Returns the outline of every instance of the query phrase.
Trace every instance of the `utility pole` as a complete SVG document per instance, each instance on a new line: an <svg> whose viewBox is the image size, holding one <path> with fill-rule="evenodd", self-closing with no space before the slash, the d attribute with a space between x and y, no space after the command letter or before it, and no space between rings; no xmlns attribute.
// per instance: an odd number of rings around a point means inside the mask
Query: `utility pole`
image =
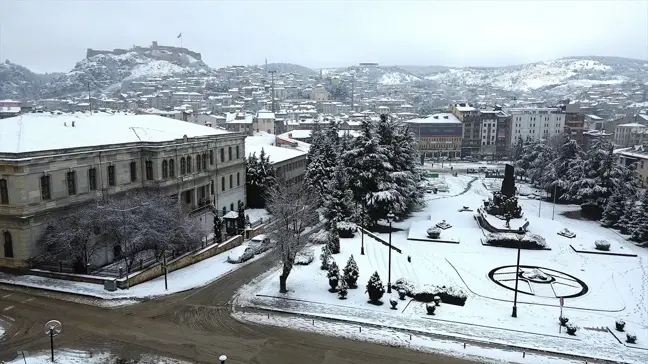
<svg viewBox="0 0 648 364"><path fill-rule="evenodd" d="M271 74L271 83L272 101L271 110L274 114L275 112L275 90L274 75L276 72L276 70L272 70L268 72Z"/></svg>
<svg viewBox="0 0 648 364"><path fill-rule="evenodd" d="M353 115L354 111L354 97L355 79L355 75L353 75L352 78L352 82L351 99L351 112Z"/></svg>

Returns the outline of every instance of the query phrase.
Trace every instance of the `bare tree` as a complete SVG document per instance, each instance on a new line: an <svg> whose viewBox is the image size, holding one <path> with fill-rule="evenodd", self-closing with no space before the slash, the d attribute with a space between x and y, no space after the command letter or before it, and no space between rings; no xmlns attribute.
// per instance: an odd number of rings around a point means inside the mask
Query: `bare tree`
<svg viewBox="0 0 648 364"><path fill-rule="evenodd" d="M304 233L306 228L317 223L319 216L312 203L317 200L314 194L302 185L289 185L284 182L280 181L268 189L266 198L268 211L273 215L273 223L267 228L269 236L274 243L273 250L274 256L282 263L282 272L280 276L280 293L287 293L286 281L294 265L296 254L306 245L307 237Z"/></svg>
<svg viewBox="0 0 648 364"><path fill-rule="evenodd" d="M45 232L39 241L40 248L42 252L40 258L48 260L66 260L73 259L74 268L77 273L88 273L88 267L93 256L106 246L104 240L97 236L97 223L98 213L97 209L90 206L84 206L62 217L58 215L51 221L49 222Z"/></svg>

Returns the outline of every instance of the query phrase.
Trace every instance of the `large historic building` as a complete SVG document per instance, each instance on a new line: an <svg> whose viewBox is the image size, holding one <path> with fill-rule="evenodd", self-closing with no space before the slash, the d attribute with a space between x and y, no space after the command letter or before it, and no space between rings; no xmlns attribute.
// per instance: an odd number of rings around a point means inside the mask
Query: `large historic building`
<svg viewBox="0 0 648 364"><path fill-rule="evenodd" d="M26 265L28 259L38 253L36 243L45 228L59 213L68 211L75 206L106 196L144 187L157 187L176 197L185 213L207 217L213 205L220 214L237 209L238 201L245 202L245 135L154 115L110 114L105 113L43 114L34 113L0 120L0 267L18 267ZM204 224L211 224L212 219L203 218Z"/></svg>
<svg viewBox="0 0 648 364"><path fill-rule="evenodd" d="M462 149L462 142L463 128L462 123L453 113L438 113L425 118L414 119L403 121L409 125L419 144L420 152L424 157L431 157L435 158L440 157L456 158L460 157Z"/></svg>

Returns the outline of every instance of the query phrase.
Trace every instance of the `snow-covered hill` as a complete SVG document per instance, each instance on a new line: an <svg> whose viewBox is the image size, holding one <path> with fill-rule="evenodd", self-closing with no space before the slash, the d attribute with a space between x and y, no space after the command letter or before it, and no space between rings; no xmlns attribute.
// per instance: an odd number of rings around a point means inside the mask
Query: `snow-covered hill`
<svg viewBox="0 0 648 364"><path fill-rule="evenodd" d="M37 74L22 66L6 61L0 64L0 99L28 100L37 98L42 85L54 77L58 76L58 74Z"/></svg>
<svg viewBox="0 0 648 364"><path fill-rule="evenodd" d="M420 80L420 78L416 76L409 74L401 72L392 72L383 74L381 78L377 82L384 85L398 85L411 82Z"/></svg>
<svg viewBox="0 0 648 364"><path fill-rule="evenodd" d="M130 81L148 78L175 75L205 75L210 73L211 69L201 61L187 55L181 55L172 61L162 59L163 55L151 53L144 54L132 52L119 55L111 54L100 54L83 60L77 63L71 71L53 79L41 88L41 97L52 97L76 94L86 92L89 83L91 90L98 91L110 90L115 91L120 89L123 81Z"/></svg>
<svg viewBox="0 0 648 364"><path fill-rule="evenodd" d="M574 57L522 65L493 68L476 68L472 67L458 68L451 68L424 77L425 79L436 83L461 87L479 86L508 91L518 91L523 92L539 90L560 92L567 89L584 88L601 84L619 84L630 81L640 81L648 79L648 63L638 60L623 59L610 57Z"/></svg>

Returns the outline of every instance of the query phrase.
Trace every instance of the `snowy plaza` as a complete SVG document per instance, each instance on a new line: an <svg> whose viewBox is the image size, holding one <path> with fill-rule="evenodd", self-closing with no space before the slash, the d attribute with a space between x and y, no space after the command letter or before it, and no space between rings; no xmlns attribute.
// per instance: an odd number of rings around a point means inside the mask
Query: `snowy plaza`
<svg viewBox="0 0 648 364"><path fill-rule="evenodd" d="M481 176L441 174L438 181L448 186L448 192L426 193L426 206L405 220L393 223L391 239L393 248L391 256L391 283L404 278L423 291L427 285L442 286L467 297L464 306L441 303L432 315L427 315L426 303L409 298L400 299L396 289L382 297L382 305L369 304L365 286L370 276L376 271L386 286L389 278L389 248L369 235L356 232L354 238L340 239L341 252L332 256L341 271L352 254L359 268L358 288L348 290L347 299L339 299L338 294L329 291L328 273L320 268L321 245L311 245L316 260L308 265L297 265L288 278L288 294L280 294L278 288L280 270L272 270L242 289L238 297L238 305L376 325L479 342L489 342L552 352L628 362L645 362L648 357L648 314L645 301L648 252L629 242L617 232L600 226L597 222L577 219L571 216L580 209L575 205L556 205L535 199L532 192L519 197L524 217L511 221L511 226L528 221L528 232L542 236L546 242L546 249L520 251L520 274L517 299L517 318L512 317L517 249L483 245L487 233L479 226L475 217L477 210L499 185L499 180L486 179ZM439 241L425 241L425 230L445 220L451 227L441 230ZM569 335L557 320L561 314L560 297L564 297L562 315L578 328L575 335ZM610 242L610 250L604 253L594 248L596 239ZM387 227L374 235L386 242L390 239ZM626 343L626 333L636 334L636 344ZM621 320L625 322L624 332L618 331L614 325ZM576 235L568 238L557 233L565 229ZM396 309L391 309L390 300L398 301ZM254 314L240 316L255 321ZM520 185L519 191L530 190L526 185ZM294 325L288 322L275 325ZM361 244L365 254L361 256Z"/></svg>

